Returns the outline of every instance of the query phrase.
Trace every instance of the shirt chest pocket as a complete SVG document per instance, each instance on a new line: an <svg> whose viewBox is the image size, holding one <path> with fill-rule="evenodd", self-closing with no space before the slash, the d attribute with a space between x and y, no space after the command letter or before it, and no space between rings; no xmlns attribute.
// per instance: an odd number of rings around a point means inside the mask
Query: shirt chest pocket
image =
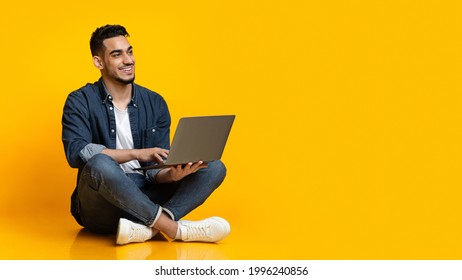
<svg viewBox="0 0 462 280"><path fill-rule="evenodd" d="M158 147L160 143L158 142L160 142L158 130L156 127L152 127L145 129L144 133L143 142L143 147L146 148Z"/></svg>

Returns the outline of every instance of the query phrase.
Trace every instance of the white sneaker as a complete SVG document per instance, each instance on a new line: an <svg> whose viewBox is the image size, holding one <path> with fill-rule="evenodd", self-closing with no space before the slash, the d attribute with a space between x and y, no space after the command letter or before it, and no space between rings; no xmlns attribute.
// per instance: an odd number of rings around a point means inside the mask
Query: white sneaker
<svg viewBox="0 0 462 280"><path fill-rule="evenodd" d="M116 244L122 245L134 242L144 242L152 238L153 233L152 228L148 227L144 225L138 224L126 219L122 218L119 221Z"/></svg>
<svg viewBox="0 0 462 280"><path fill-rule="evenodd" d="M219 217L212 217L199 221L192 221L182 220L178 221L179 231L179 240L186 241L216 242L221 240L228 236L230 232L230 226L228 222L224 219Z"/></svg>

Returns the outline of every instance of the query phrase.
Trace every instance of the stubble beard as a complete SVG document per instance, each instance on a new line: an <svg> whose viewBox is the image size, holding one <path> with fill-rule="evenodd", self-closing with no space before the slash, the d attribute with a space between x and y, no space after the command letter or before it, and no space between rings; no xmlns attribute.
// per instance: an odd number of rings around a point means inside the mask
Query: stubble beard
<svg viewBox="0 0 462 280"><path fill-rule="evenodd" d="M131 77L133 78L127 79L123 79L119 77L116 77L115 80L122 84L126 85L131 84L134 82L135 78L135 76Z"/></svg>

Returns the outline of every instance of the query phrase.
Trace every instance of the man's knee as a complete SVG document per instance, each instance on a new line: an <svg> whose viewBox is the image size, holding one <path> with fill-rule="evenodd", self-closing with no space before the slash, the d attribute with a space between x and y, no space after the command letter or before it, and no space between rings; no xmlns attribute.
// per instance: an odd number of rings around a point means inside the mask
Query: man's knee
<svg viewBox="0 0 462 280"><path fill-rule="evenodd" d="M208 167L207 169L211 177L212 176L217 181L222 182L226 176L227 171L226 167L222 161L220 160L216 160L208 163Z"/></svg>
<svg viewBox="0 0 462 280"><path fill-rule="evenodd" d="M109 168L110 169L118 166L117 162L115 162L112 158L105 154L99 154L95 155L89 159L85 166L87 168L93 170L97 172L102 172Z"/></svg>

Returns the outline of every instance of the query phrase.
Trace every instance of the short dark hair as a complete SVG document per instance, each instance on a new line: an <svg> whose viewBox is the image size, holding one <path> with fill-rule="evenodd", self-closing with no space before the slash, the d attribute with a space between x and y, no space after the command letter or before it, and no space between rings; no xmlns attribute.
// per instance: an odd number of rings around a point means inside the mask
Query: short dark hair
<svg viewBox="0 0 462 280"><path fill-rule="evenodd" d="M118 25L105 25L96 29L92 34L90 41L90 48L92 56L100 54L104 52L104 48L103 40L111 38L121 36L130 37L124 26Z"/></svg>

